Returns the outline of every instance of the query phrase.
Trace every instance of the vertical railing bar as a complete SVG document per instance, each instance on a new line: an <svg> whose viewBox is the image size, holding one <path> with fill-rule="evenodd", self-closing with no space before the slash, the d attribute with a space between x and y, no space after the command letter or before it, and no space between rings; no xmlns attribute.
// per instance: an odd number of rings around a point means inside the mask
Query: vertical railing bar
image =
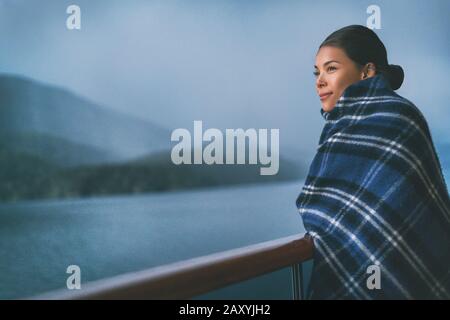
<svg viewBox="0 0 450 320"><path fill-rule="evenodd" d="M300 281L299 285L300 293L299 300L303 300L304 298L305 293L304 289L304 285L303 268L303 263L298 263L299 269L299 277Z"/></svg>
<svg viewBox="0 0 450 320"><path fill-rule="evenodd" d="M295 264L291 266L291 272L292 278L291 276L292 284L292 299L294 300L298 300L302 299L302 278L301 280L302 274L302 265L300 264Z"/></svg>

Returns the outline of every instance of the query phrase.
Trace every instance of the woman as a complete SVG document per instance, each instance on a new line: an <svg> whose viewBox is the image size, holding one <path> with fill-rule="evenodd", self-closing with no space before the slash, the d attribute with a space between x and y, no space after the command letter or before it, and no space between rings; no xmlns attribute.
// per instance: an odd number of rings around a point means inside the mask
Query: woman
<svg viewBox="0 0 450 320"><path fill-rule="evenodd" d="M307 231L313 238L315 250L309 297L313 299L450 299L450 199L439 162L426 121L420 111L410 102L394 92L403 82L402 67L388 64L385 46L373 31L363 26L352 25L332 33L321 45L317 54L315 68L316 88L322 104L321 112L326 121L313 162L301 193L296 203Z"/></svg>

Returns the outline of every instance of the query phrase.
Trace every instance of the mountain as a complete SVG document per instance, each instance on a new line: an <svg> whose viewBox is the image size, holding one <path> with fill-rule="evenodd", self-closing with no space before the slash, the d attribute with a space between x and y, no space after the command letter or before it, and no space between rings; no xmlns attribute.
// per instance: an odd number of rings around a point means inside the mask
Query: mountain
<svg viewBox="0 0 450 320"><path fill-rule="evenodd" d="M170 158L172 144L169 132L150 122L134 118L97 105L66 90L43 84L25 78L3 75L0 79L0 182L0 201L17 201L25 199L61 198L165 191L253 183L261 183L302 179L306 174L304 162L298 161L292 162L284 158L279 159L279 173L272 176L260 176L261 165L174 165Z"/></svg>
<svg viewBox="0 0 450 320"><path fill-rule="evenodd" d="M102 170L95 170L91 167L72 169L65 172L77 178L79 190L83 190L83 196L97 195L99 190L103 190L103 194L120 193L134 193L154 191L166 191L223 186L228 185L235 185L264 183L280 181L298 180L304 178L306 174L306 169L280 157L280 168L278 174L270 176L260 176L260 165L174 165L170 159L170 152L163 152L120 165L102 166Z"/></svg>
<svg viewBox="0 0 450 320"><path fill-rule="evenodd" d="M93 152L92 158L105 157L111 160L125 160L170 148L170 135L169 131L149 122L102 107L88 100L66 90L37 82L27 78L9 75L0 75L0 127L3 134L8 133L12 141L21 140L23 146L33 144L24 140L26 136L43 141L43 137L48 137L53 141L48 143L42 142L41 157L47 153L46 146L64 144L68 146L68 152L73 152L76 146L80 146L80 155L85 151L89 154L88 149ZM15 138L14 134L19 134ZM40 134L40 138L35 137Z"/></svg>
<svg viewBox="0 0 450 320"><path fill-rule="evenodd" d="M58 167L36 156L12 151L0 146L0 200L5 201L14 201L24 199L31 199L40 198L42 191L49 186L49 182L58 171ZM47 192L47 197L51 196L51 192ZM56 185L54 182L52 185Z"/></svg>
<svg viewBox="0 0 450 320"><path fill-rule="evenodd" d="M2 182L0 189L0 201L14 201L29 199L88 197L104 195L145 193L146 192L158 192L219 186L294 180L303 179L306 173L305 168L301 167L281 158L279 174L271 176L259 176L259 165L178 165L174 165L170 160L170 152L163 152L124 163L79 166L65 168L28 154L9 150L0 146L0 178Z"/></svg>
<svg viewBox="0 0 450 320"><path fill-rule="evenodd" d="M0 130L0 145L11 152L33 155L38 158L43 159L59 166L66 167L81 165L107 163L115 159L121 158L112 152L89 146L80 144L56 137L45 134L24 132L5 132Z"/></svg>

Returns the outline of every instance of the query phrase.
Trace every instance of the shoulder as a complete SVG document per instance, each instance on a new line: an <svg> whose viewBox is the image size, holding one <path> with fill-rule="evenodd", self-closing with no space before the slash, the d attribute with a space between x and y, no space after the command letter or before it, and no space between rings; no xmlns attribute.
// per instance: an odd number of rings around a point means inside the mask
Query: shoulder
<svg viewBox="0 0 450 320"><path fill-rule="evenodd" d="M430 139L430 134L428 124L423 114L419 108L413 103L407 99L401 96L396 93L393 93L392 98L393 101L389 103L388 111L391 116L395 118L396 123L401 127L408 128L412 131L414 131L421 136L426 139Z"/></svg>
<svg viewBox="0 0 450 320"><path fill-rule="evenodd" d="M428 127L427 122L423 114L420 110L414 103L392 91L385 91L373 96L369 99L359 101L360 105L360 110L359 115L353 123L355 125L378 125L382 127L394 125L398 127L411 126L417 127L427 131Z"/></svg>
<svg viewBox="0 0 450 320"><path fill-rule="evenodd" d="M397 144L400 140L403 143L413 143L416 145L428 145L431 138L427 123L421 111L410 101L391 91L386 91L381 94L374 95L370 97L359 97L351 102L347 100L342 114L337 120L327 121L326 132L320 141L325 143L330 141L334 143L337 138L345 137L350 139L378 141L392 145Z"/></svg>

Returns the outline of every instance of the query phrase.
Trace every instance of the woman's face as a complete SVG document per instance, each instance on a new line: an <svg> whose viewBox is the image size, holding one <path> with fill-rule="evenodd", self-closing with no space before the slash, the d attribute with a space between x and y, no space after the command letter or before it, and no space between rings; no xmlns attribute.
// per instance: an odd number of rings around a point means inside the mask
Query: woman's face
<svg viewBox="0 0 450 320"><path fill-rule="evenodd" d="M352 84L367 77L363 69L359 68L345 53L342 49L336 47L324 46L318 52L316 56L315 67L314 73L316 77L316 89L321 101L323 110L329 112L332 110L345 89Z"/></svg>

